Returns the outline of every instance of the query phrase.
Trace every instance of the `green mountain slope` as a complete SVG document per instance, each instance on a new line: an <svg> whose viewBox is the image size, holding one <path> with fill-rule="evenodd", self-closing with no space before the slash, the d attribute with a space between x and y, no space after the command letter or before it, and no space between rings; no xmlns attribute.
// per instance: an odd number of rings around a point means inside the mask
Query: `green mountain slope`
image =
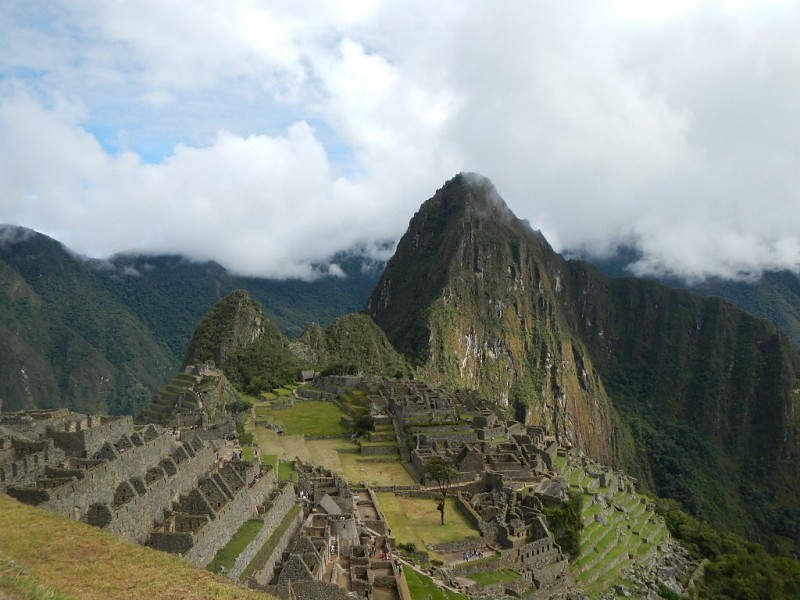
<svg viewBox="0 0 800 600"><path fill-rule="evenodd" d="M765 271L755 280L746 280L736 281L714 278L698 283L689 283L674 278L660 279L653 279L668 286L691 291L702 296L717 297L728 301L754 316L769 320L791 340L800 349L800 273L794 273L788 270L780 271ZM587 259L604 274L614 277L630 277L628 266L640 259L641 255L635 248L620 247L614 255L601 259Z"/></svg>
<svg viewBox="0 0 800 600"><path fill-rule="evenodd" d="M797 499L800 483L800 353L773 326L717 299L706 299L645 280L607 278L585 262L565 260L553 252L542 237L512 216L486 179L461 174L444 185L415 215L370 300L368 310L397 348L417 366L420 375L447 384L476 388L519 410L524 406L528 422L542 422L602 460L612 459L638 476L645 488L680 500L689 511L786 550L798 548L800 520Z"/></svg>
<svg viewBox="0 0 800 600"><path fill-rule="evenodd" d="M364 314L351 314L339 318L324 330L316 324L310 325L298 340L305 348L315 367L339 374L367 374L402 377L410 376L411 370L404 358L390 344L385 334L370 317Z"/></svg>
<svg viewBox="0 0 800 600"><path fill-rule="evenodd" d="M213 306L198 324L184 361L184 366L212 361L240 391L256 394L297 380L301 370L312 369L341 373L408 376L411 371L404 359L393 349L382 330L365 314L346 315L337 319L325 330L313 323L296 342L290 342L276 327L261 305L250 294L240 289L229 294Z"/></svg>
<svg viewBox="0 0 800 600"><path fill-rule="evenodd" d="M441 384L473 388L513 410L519 419L544 426L604 461L618 460L625 448L619 426L604 389L580 338L571 331L559 304L564 260L553 252L542 235L514 217L488 180L475 175L460 175L451 180L420 208L412 219L369 302L367 311L384 330L393 345L418 367L420 377Z"/></svg>
<svg viewBox="0 0 800 600"><path fill-rule="evenodd" d="M376 264L355 254L339 254L332 259L345 274L345 278L329 275L312 282L237 278L215 263L195 263L176 256L117 256L108 261L89 260L77 256L52 239L23 228L0 226L0 395L4 410L62 405L88 413L138 414L151 396L166 385L180 365L198 322L210 307L230 291L246 286L272 312L268 313L283 332L297 337L310 320L326 325L343 314L361 310L377 277Z"/></svg>
<svg viewBox="0 0 800 600"><path fill-rule="evenodd" d="M9 252L13 245L0 243L0 329L4 330L0 350L3 360L0 395L5 401L4 409L63 406L86 412L125 413L141 407L152 391L165 383L174 364L169 352L129 311L106 292L96 269L72 256L59 244L42 235L26 241L24 253Z"/></svg>
<svg viewBox="0 0 800 600"><path fill-rule="evenodd" d="M796 347L800 348L800 276L789 271L765 272L756 282L743 282L712 280L692 286L689 289L700 295L717 297L727 300L753 315L771 321L777 328L785 333Z"/></svg>

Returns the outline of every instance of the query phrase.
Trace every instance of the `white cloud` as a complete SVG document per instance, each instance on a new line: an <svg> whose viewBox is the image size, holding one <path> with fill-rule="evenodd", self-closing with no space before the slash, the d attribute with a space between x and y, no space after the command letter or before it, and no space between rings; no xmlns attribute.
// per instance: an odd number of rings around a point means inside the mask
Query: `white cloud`
<svg viewBox="0 0 800 600"><path fill-rule="evenodd" d="M0 8L0 109L0 219L39 229L92 256L131 249L149 252L180 252L196 258L211 258L247 274L309 276L311 266L339 250L401 235L417 206L457 171L477 171L491 178L513 210L545 233L555 247L603 254L621 243L636 243L644 253L638 271L694 276L735 276L768 268L800 268L800 192L794 175L800 152L800 43L797 39L800 9L792 2L629 2L592 3L380 2L269 3L249 0L228 3L175 1L27 3L20 0Z"/></svg>

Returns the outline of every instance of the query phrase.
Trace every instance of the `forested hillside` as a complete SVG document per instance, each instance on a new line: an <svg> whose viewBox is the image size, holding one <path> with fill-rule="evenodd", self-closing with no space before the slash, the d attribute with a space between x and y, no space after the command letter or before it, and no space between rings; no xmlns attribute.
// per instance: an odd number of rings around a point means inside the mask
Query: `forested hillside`
<svg viewBox="0 0 800 600"><path fill-rule="evenodd" d="M106 261L92 260L77 256L55 240L22 228L4 226L0 232L0 395L4 410L41 407L63 406L89 413L137 414L154 393L160 391L178 370L199 320L213 304L234 289L245 288L262 304L284 334L296 338L312 320L325 326L339 316L361 310L382 266L357 255L339 254L332 259L346 276L323 275L315 281L254 279L236 277L214 262L196 263L177 256L118 256Z"/></svg>
<svg viewBox="0 0 800 600"><path fill-rule="evenodd" d="M474 388L508 406L531 424L540 424L604 462L611 461L636 475L645 489L679 500L690 512L787 552L800 552L800 510L796 499L800 489L800 351L769 322L753 317L723 300L702 297L643 279L606 277L586 262L565 260L551 249L541 234L513 216L487 179L465 173L449 181L417 211L370 299L368 310L393 343L417 367L419 375L438 383Z"/></svg>

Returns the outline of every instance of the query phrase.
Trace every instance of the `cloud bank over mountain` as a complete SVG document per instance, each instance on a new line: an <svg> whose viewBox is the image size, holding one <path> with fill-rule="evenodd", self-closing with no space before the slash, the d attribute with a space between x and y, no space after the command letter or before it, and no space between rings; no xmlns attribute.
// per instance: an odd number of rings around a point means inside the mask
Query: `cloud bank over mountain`
<svg viewBox="0 0 800 600"><path fill-rule="evenodd" d="M790 2L575 2L571 3L411 2L176 2L17 1L0 6L0 221L37 229L90 256L105 256L118 251L177 252L199 259L213 259L240 273L278 277L312 277L313 266L341 249L399 239L417 206L457 171L475 171L490 178L516 215L542 230L557 249L604 255L625 243L642 251L636 273L737 277L777 268L800 270L800 190L795 173L800 155L800 45L800 7Z"/></svg>

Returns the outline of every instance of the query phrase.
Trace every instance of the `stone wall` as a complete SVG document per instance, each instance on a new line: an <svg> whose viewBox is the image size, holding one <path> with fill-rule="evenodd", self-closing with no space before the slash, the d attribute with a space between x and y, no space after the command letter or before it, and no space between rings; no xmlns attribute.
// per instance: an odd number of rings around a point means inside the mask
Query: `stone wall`
<svg viewBox="0 0 800 600"><path fill-rule="evenodd" d="M278 489L274 489L270 494L270 499L268 509L261 517L263 519L264 525L257 535L239 555L227 576L234 580L238 580L241 574L250 562L280 524L295 502L295 493L293 485L289 482L283 482Z"/></svg>
<svg viewBox="0 0 800 600"><path fill-rule="evenodd" d="M54 440L55 445L63 450L69 456L80 458L91 458L94 453L99 451L107 440L114 444L121 436L132 434L134 430L132 416L123 416L119 417L88 417L88 423L78 423L79 429L68 425L69 431L61 431L49 427L46 435Z"/></svg>
<svg viewBox="0 0 800 600"><path fill-rule="evenodd" d="M453 552L461 552L473 550L484 545L483 539L476 536L471 536L466 538L434 545L431 548L435 551L441 554Z"/></svg>
<svg viewBox="0 0 800 600"><path fill-rule="evenodd" d="M18 443L10 438L4 438L5 444L3 452L4 460L0 461L0 492L12 486L26 486L33 485L37 479L43 475L47 465L56 465L65 459L65 453L60 448L56 448L51 440L45 440L34 445L26 444L30 452L19 452Z"/></svg>
<svg viewBox="0 0 800 600"><path fill-rule="evenodd" d="M244 522L256 514L258 505L264 502L273 488L274 479L268 475L260 479L251 487L245 486L236 493L233 498L216 512L215 518L194 534L194 544L190 550L183 555L186 560L200 567L204 567L211 562L219 549L223 547Z"/></svg>
<svg viewBox="0 0 800 600"><path fill-rule="evenodd" d="M257 572L252 577L254 581L262 586L269 585L274 575L276 566L290 546L302 524L304 515L301 509L289 525L277 543L271 555L264 566Z"/></svg>
<svg viewBox="0 0 800 600"><path fill-rule="evenodd" d="M384 456L399 455L399 449L397 446L390 444L385 445L361 445L360 448L361 455L366 456Z"/></svg>
<svg viewBox="0 0 800 600"><path fill-rule="evenodd" d="M82 516L89 506L96 503L113 505L115 492L119 485L133 477L143 475L152 467L158 465L162 458L169 456L177 447L177 443L170 436L162 435L141 446L135 446L122 453L117 453L115 458L98 464L85 463L86 468L84 477L49 490L49 499L40 507L68 515L75 518L75 506L79 509Z"/></svg>
<svg viewBox="0 0 800 600"><path fill-rule="evenodd" d="M149 485L145 494L140 494L114 511L112 520L106 529L141 544L147 539L154 522L162 520L165 509L170 508L173 498L187 493L196 486L201 477L212 468L216 459L215 450L211 445L207 445L181 464L173 476L165 475Z"/></svg>

